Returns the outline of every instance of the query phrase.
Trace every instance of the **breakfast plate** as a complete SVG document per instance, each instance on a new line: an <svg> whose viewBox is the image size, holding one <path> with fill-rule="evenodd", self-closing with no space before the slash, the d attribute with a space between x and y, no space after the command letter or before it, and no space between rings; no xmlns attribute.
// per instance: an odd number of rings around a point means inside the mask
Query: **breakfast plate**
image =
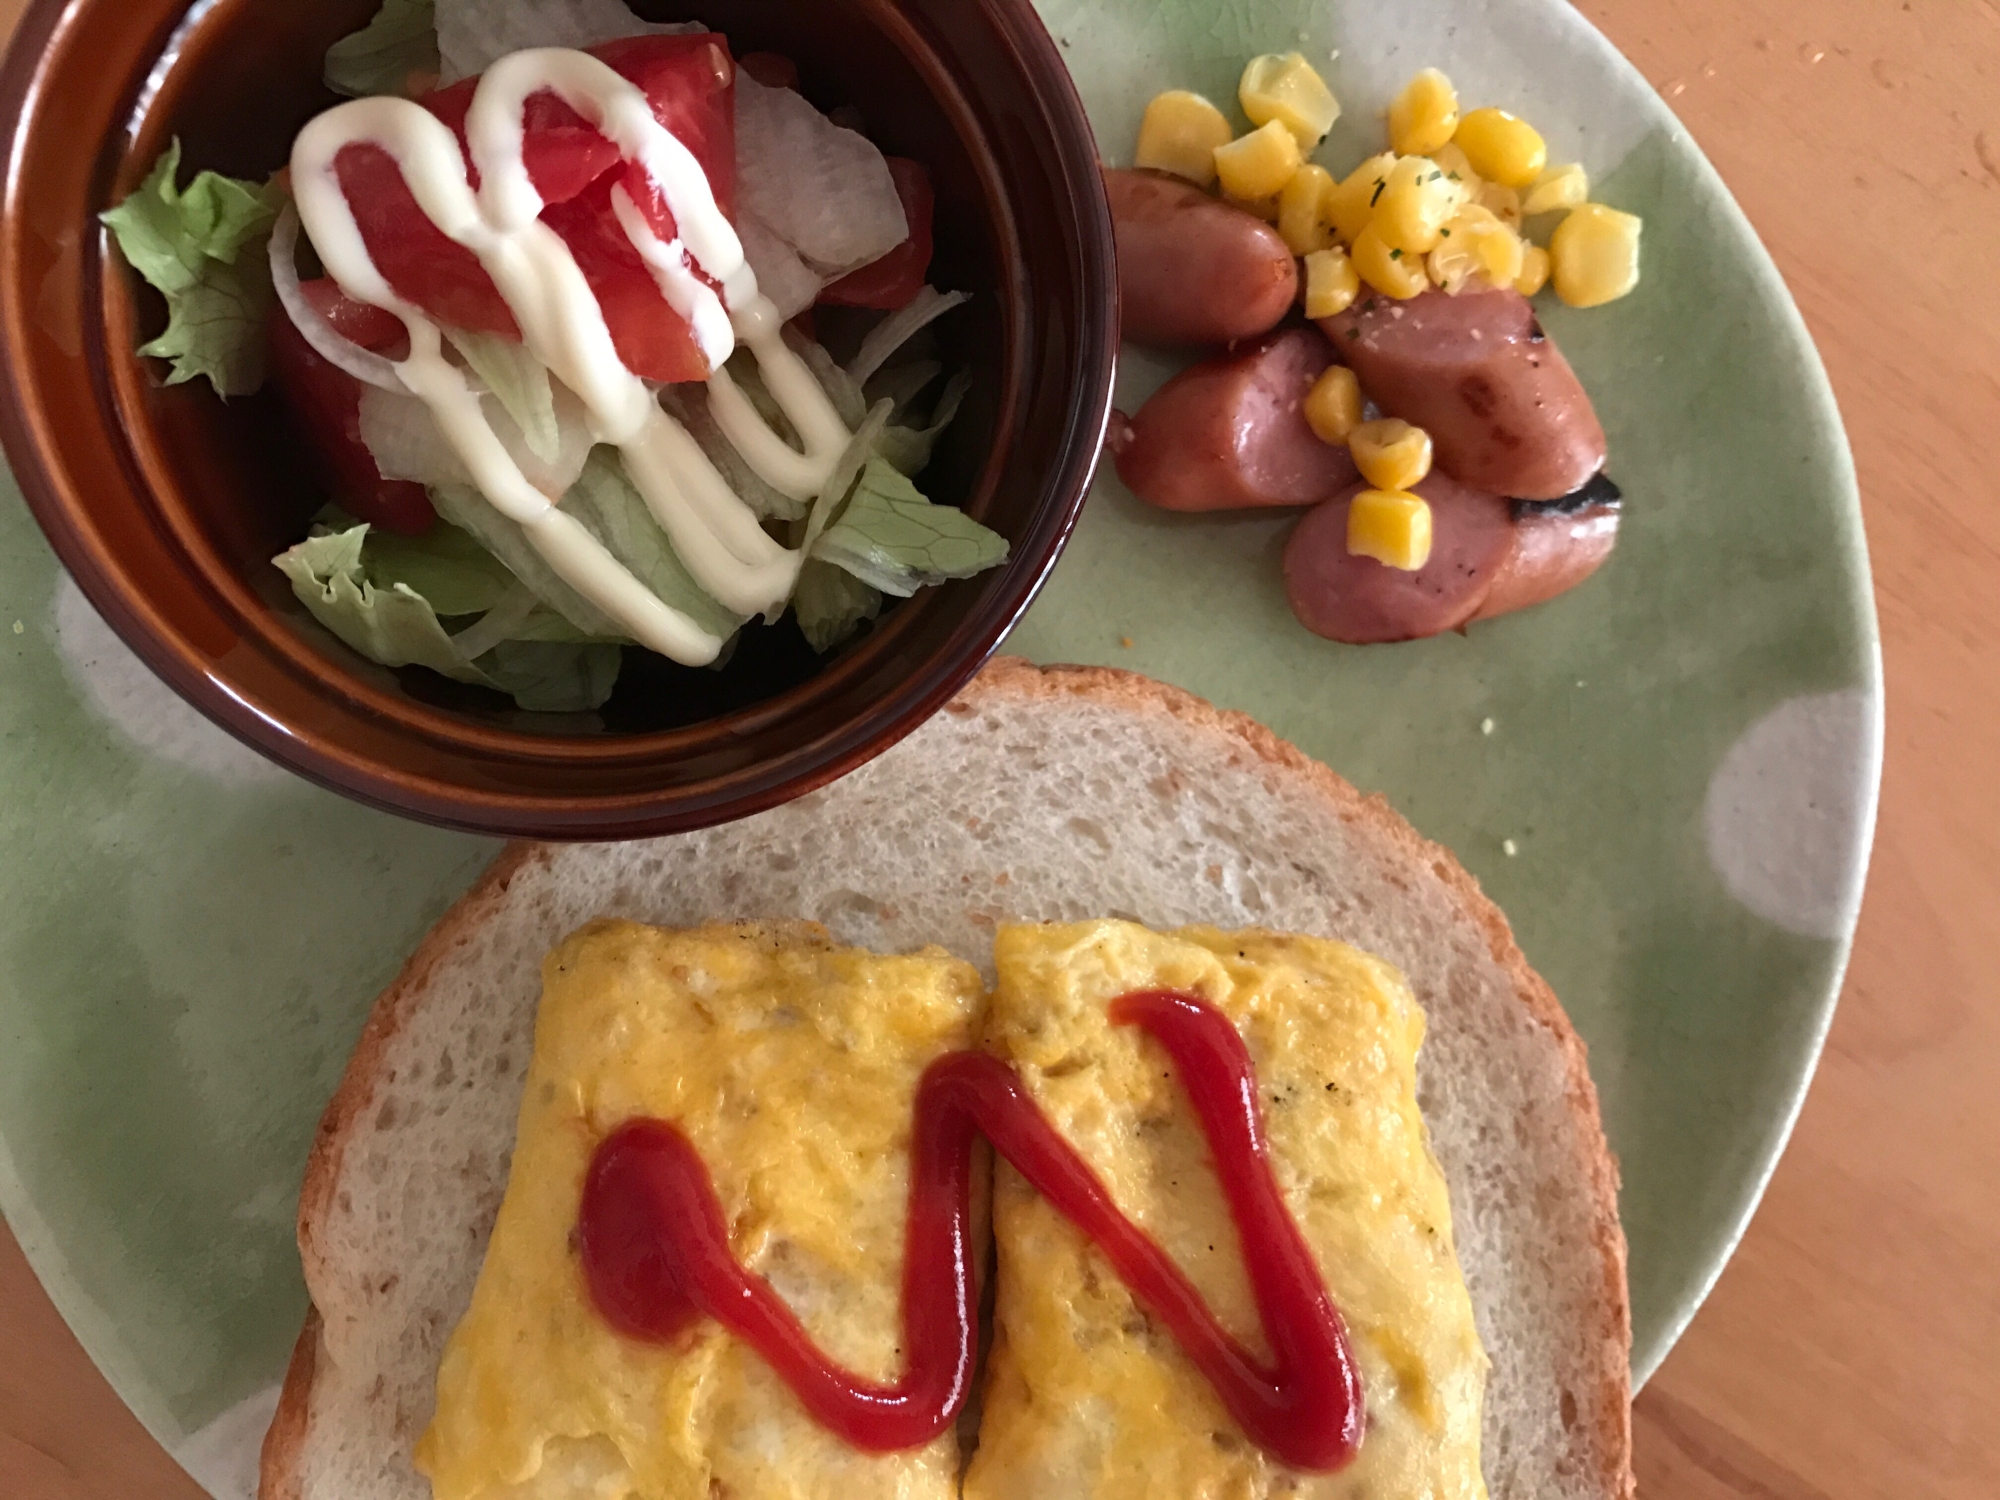
<svg viewBox="0 0 2000 1500"><path fill-rule="evenodd" d="M1778 275L1713 171L1632 67L1561 0L1494 0L1473 10L1436 0L1391 8L1332 0L1040 0L1110 161L1126 157L1145 101L1168 86L1228 97L1245 57L1287 46L1322 62L1346 109L1326 156L1359 159L1393 90L1418 66L1444 67L1468 97L1508 102L1536 119L1557 158L1585 161L1606 198L1646 218L1645 281L1633 297L1587 316L1552 307L1547 320L1595 396L1628 505L1624 547L1592 584L1539 610L1424 642L1358 651L1307 636L1288 613L1276 566L1287 519L1184 520L1143 507L1111 477L1101 479L1067 552L1008 649L1035 659L1127 666L1247 713L1393 804L1477 874L1585 1035L1624 1183L1638 1377L1656 1367L1720 1270L1784 1144L1829 1021L1854 924L1875 805L1882 731L1879 656L1853 472L1825 375ZM292 1227L301 1160L371 999L498 846L370 812L281 773L188 709L138 663L60 570L9 483L0 507L0 883L0 1207L81 1341L151 1430L219 1495L244 1494L242 1459L261 1435L303 1304ZM1173 367L1128 351L1119 402L1131 410Z"/></svg>

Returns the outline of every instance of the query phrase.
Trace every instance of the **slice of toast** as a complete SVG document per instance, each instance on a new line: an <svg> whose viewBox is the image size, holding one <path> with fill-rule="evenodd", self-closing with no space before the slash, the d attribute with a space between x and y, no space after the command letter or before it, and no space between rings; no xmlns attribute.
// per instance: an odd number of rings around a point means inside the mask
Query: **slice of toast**
<svg viewBox="0 0 2000 1500"><path fill-rule="evenodd" d="M1450 1189L1458 1246L1491 1367L1482 1430L1482 1464L1493 1500L1622 1500L1630 1494L1629 1317L1615 1176L1581 1046L1552 992L1526 964L1503 917L1447 852L1421 838L1379 798L1368 798L1255 723L1138 676L1105 670L1037 668L1003 658L932 722L863 770L784 807L724 828L639 844L512 847L430 935L378 1002L320 1129L303 1188L298 1235L313 1305L263 1457L261 1500L429 1500L410 1451L430 1417L438 1355L468 1303L506 1181L544 954L571 931L600 916L682 926L747 916L822 921L838 940L890 953L937 943L991 971L991 937L999 921L1124 917L1161 930L1200 923L1338 937L1401 968L1430 1021L1419 1077L1422 1103Z"/></svg>

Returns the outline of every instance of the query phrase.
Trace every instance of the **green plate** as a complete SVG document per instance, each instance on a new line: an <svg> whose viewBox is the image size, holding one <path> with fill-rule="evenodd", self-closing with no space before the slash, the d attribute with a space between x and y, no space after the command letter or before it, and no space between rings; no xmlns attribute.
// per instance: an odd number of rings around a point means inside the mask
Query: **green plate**
<svg viewBox="0 0 2000 1500"><path fill-rule="evenodd" d="M1322 156L1341 169L1376 147L1387 97L1418 66L1446 67L1469 102L1516 106L1549 136L1553 159L1586 162L1601 200L1646 216L1645 281L1629 300L1585 314L1551 306L1546 319L1595 396L1628 503L1622 547L1596 580L1548 606L1437 641L1353 650L1312 639L1288 615L1277 564L1289 519L1180 519L1148 511L1108 479L1013 649L1040 659L1109 663L1154 674L1257 718L1395 804L1480 876L1585 1033L1623 1175L1640 1374L1656 1366L1718 1273L1784 1143L1828 1024L1851 934L1875 806L1882 729L1879 655L1851 462L1822 369L1777 274L1720 182L1640 76L1562 1L1042 0L1114 162L1127 152L1145 99L1173 85L1227 100L1249 55L1297 47L1324 65L1348 112ZM147 675L61 574L9 483L0 514L0 1205L78 1336L150 1428L221 1496L238 1497L304 1304L291 1228L296 1186L313 1127L376 990L496 847L369 813L285 776L220 734ZM1123 378L1128 410L1170 367L1134 354Z"/></svg>

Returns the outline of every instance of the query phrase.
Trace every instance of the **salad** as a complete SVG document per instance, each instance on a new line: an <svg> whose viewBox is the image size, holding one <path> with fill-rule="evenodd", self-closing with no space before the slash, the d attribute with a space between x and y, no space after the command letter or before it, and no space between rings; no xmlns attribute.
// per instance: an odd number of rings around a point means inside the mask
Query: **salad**
<svg viewBox="0 0 2000 1500"><path fill-rule="evenodd" d="M777 54L732 55L726 38L700 26L641 22L618 0L386 0L372 23L328 52L325 82L349 100L307 124L285 170L260 183L199 171L185 186L177 143L105 221L127 262L167 300L168 326L138 352L167 362L169 383L206 379L225 400L275 385L310 443L332 498L307 535L274 560L312 616L348 646L387 668L418 667L511 696L523 710L588 712L608 701L632 645L690 667L725 666L746 623L791 617L813 650L827 654L862 632L891 599L1000 565L1009 543L957 509L928 500L918 483L971 385L971 371L945 369L930 326L969 299L930 285L933 191L923 164L884 156L849 111L830 118L799 93L796 65Z"/></svg>

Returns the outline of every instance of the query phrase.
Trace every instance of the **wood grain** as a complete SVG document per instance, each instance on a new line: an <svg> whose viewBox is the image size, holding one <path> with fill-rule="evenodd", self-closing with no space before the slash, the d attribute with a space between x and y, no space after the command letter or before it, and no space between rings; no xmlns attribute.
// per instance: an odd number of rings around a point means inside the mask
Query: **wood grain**
<svg viewBox="0 0 2000 1500"><path fill-rule="evenodd" d="M1648 1500L1990 1499L2000 1480L2000 972L1985 942L2000 926L2000 491L1986 453L2000 410L2000 6L1982 0L1589 0L1582 7L1659 87L1734 188L1792 286L1827 362L1854 441L1876 574L1889 688L1888 756L1876 857L1841 1014L1795 1140L1741 1249L1707 1307L1637 1405L1639 1483ZM3 1230L0 1234L0 1494L64 1500L198 1500L199 1492L143 1434L65 1332ZM0 30L10 26L22 0L0 0Z"/></svg>

